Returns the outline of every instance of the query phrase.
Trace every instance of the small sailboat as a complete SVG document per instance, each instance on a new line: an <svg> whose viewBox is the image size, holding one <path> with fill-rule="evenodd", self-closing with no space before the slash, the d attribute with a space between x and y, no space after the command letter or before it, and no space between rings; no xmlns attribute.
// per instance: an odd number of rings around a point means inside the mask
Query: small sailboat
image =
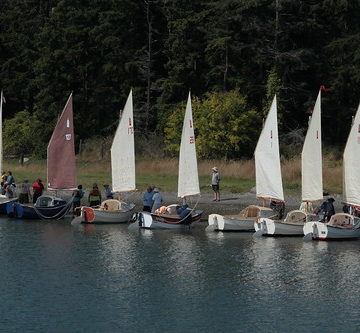
<svg viewBox="0 0 360 333"><path fill-rule="evenodd" d="M191 96L189 92L183 126L180 149L179 162L178 195L178 197L184 200L188 197L200 195L200 191L198 173L197 163L193 122L191 100ZM193 223L199 221L203 212L200 210L191 209L175 204L167 207L166 214L162 214L142 212L138 213L137 220L139 227L150 229L177 229L187 227ZM179 207L182 211L180 213Z"/></svg>
<svg viewBox="0 0 360 333"><path fill-rule="evenodd" d="M76 187L76 171L75 158L74 137L73 114L73 102L71 93L54 130L48 145L47 152L47 168L48 190L58 191L59 190L74 190ZM16 203L11 203L7 204L7 212L10 217L26 219L59 219L65 216L71 207L72 200L66 200L50 195L41 195L33 206Z"/></svg>
<svg viewBox="0 0 360 333"><path fill-rule="evenodd" d="M132 91L130 91L117 129L113 141L111 149L112 188L114 192L119 193L127 192L136 190L135 179L135 160L134 137L133 106L133 102ZM93 224L124 223L128 222L132 217L135 204L131 204L115 199L110 199L102 202L100 207L80 207L77 211L77 216L73 219L72 224L84 223Z"/></svg>
<svg viewBox="0 0 360 333"><path fill-rule="evenodd" d="M279 202L279 206L284 200L280 164L279 144L278 139L277 114L277 101L275 95L257 144L255 151L256 188L256 194L257 198ZM213 214L209 215L208 221L209 225L206 230L225 231L254 231L254 222L261 217L275 218L278 213L270 208L258 205L251 205L246 208L237 215L225 215Z"/></svg>
<svg viewBox="0 0 360 333"><path fill-rule="evenodd" d="M256 228L261 231L263 235L274 236L303 236L303 227L306 222L318 220L317 216L314 212L313 202L315 202L323 199L322 163L321 130L321 89L319 91L313 112L312 113L304 143L301 157L302 173L302 202L300 208L289 212L283 221L278 221L268 218L261 218L257 223Z"/></svg>
<svg viewBox="0 0 360 333"><path fill-rule="evenodd" d="M2 140L2 120L3 104L5 100L3 93L3 91L1 91L0 96L0 171L3 170L3 159ZM0 214L7 214L6 207L9 202L13 202L17 200L17 198L9 198L5 195L0 194Z"/></svg>
<svg viewBox="0 0 360 333"><path fill-rule="evenodd" d="M332 216L331 217L328 223L318 222L308 222L304 224L303 231L306 239L310 238L319 240L344 239L360 238L360 218L356 215L360 206L360 148L360 104L352 125L343 156L343 202L348 208L350 213L338 213Z"/></svg>

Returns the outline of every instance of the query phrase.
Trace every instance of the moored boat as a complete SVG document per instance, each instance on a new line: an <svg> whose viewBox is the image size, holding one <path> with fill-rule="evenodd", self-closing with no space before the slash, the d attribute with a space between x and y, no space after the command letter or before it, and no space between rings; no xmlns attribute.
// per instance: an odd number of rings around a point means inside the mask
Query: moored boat
<svg viewBox="0 0 360 333"><path fill-rule="evenodd" d="M61 219L67 214L71 207L72 201L70 200L66 200L49 195L44 195L39 197L34 205L30 205L20 204L16 202L10 202L6 204L7 213L9 217L24 219Z"/></svg>
<svg viewBox="0 0 360 333"><path fill-rule="evenodd" d="M111 149L112 186L114 192L118 195L124 192L136 191L135 178L135 157L134 138L133 105L132 91L130 91L117 129L113 141ZM77 208L74 218L71 223L74 224L82 223L86 224L90 223L95 224L125 223L129 222L133 214L135 204L130 204L116 199L104 200L99 207L90 207L84 206Z"/></svg>
<svg viewBox="0 0 360 333"><path fill-rule="evenodd" d="M77 224L81 223L86 224L101 224L124 223L129 222L132 216L136 204L128 204L114 199L110 199L102 202L100 208L88 207L82 206L77 209L74 219L72 220L72 224Z"/></svg>
<svg viewBox="0 0 360 333"><path fill-rule="evenodd" d="M360 237L360 219L355 215L360 206L360 188L359 184L360 180L360 144L360 106L359 104L350 132L345 148L343 156L343 202L351 214L345 213L338 213L332 216L328 223L318 222L309 222L304 225L303 232L306 239L322 240L341 239L348 239Z"/></svg>
<svg viewBox="0 0 360 333"><path fill-rule="evenodd" d="M320 240L343 240L360 238L360 218L354 216L346 213L338 213L330 217L329 223L318 222L310 222L306 223L303 227L303 233L307 239Z"/></svg>
<svg viewBox="0 0 360 333"><path fill-rule="evenodd" d="M200 221L203 211L189 208L185 205L186 198L200 195L200 189L199 185L197 161L196 156L195 141L190 92L189 94L184 119L181 139L179 159L178 197L182 199L184 205L171 205L164 209L165 215L158 212L151 213L147 212L142 212L138 213L135 221L140 228L153 229L177 229L188 228L196 222Z"/></svg>
<svg viewBox="0 0 360 333"><path fill-rule="evenodd" d="M254 205L250 205L244 209L237 215L230 215L210 214L208 218L208 227L205 229L208 231L214 230L215 231L254 231L254 221L261 217L276 218L274 217L278 214L270 208L261 206Z"/></svg>
<svg viewBox="0 0 360 333"><path fill-rule="evenodd" d="M312 112L307 133L305 139L303 147L301 160L302 164L302 203L299 210L294 210L289 212L283 221L266 218L261 218L255 223L255 228L258 235L277 236L303 236L303 229L304 223L320 219L314 213L313 203L323 199L322 164L321 131L321 88L320 88L314 108Z"/></svg>
<svg viewBox="0 0 360 333"><path fill-rule="evenodd" d="M281 207L283 200L284 202L281 174L277 122L277 102L275 95L259 138L255 151L256 192L256 196L264 202L267 200L271 200L276 208ZM234 215L228 215L224 216L217 214L213 214L209 215L208 222L209 226L205 230L212 231L254 231L254 222L261 217L276 218L281 212L259 205L250 205L238 214Z"/></svg>
<svg viewBox="0 0 360 333"><path fill-rule="evenodd" d="M74 137L73 114L73 108L72 95L71 93L58 120L48 145L47 150L47 170L48 190L53 191L66 190L71 191L76 188L76 175L75 158ZM50 195L43 195L39 197L34 205L30 205L15 203L8 203L6 206L7 214L11 217L26 219L59 219L64 217L71 208L72 200L66 200Z"/></svg>

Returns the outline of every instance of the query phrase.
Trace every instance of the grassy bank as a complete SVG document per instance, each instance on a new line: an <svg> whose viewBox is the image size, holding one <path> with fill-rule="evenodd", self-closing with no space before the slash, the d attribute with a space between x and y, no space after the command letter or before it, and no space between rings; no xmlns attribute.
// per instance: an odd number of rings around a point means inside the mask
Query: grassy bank
<svg viewBox="0 0 360 333"><path fill-rule="evenodd" d="M218 167L221 175L221 187L223 192L240 193L248 191L255 186L255 173L253 160L225 162L227 161L212 160L214 161L199 161L199 169L201 192L211 192L210 181L211 183L211 168L215 166ZM174 159L166 159L154 160L137 160L136 164L137 186L139 190L143 190L150 185L156 185L163 191L177 191L177 183L178 161ZM94 183L102 184L111 183L111 175L110 162L108 159L102 160L90 161L79 158L77 162L77 175L78 183L88 188ZM46 180L46 161L29 161L26 165L20 166L15 160L4 160L4 170L11 170L17 181L28 178L31 183L37 178L41 178L45 184ZM325 155L323 166L324 180L324 189L332 193L341 193L342 177L341 161L336 160L332 155ZM301 169L300 158L286 160L282 162L282 172L285 192L290 193L300 193L301 189Z"/></svg>

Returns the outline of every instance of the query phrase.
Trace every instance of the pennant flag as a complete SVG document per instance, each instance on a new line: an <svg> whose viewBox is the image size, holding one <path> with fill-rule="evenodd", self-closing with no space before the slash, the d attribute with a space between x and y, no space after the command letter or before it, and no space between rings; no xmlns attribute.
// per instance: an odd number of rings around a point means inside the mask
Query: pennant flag
<svg viewBox="0 0 360 333"><path fill-rule="evenodd" d="M320 88L320 90L325 91L332 91L332 89L326 89L324 85L321 85Z"/></svg>

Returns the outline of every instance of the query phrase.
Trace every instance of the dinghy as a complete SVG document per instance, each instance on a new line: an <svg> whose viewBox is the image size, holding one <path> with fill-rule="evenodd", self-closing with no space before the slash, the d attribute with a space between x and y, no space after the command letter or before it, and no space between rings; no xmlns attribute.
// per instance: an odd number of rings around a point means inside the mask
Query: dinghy
<svg viewBox="0 0 360 333"><path fill-rule="evenodd" d="M264 201L271 200L281 203L284 201L281 175L278 137L277 118L277 101L275 95L270 110L268 114L257 144L255 151L256 190L256 196ZM225 215L213 214L209 215L207 231L254 231L254 222L262 217L274 218L279 214L272 209L263 206L251 205L236 215Z"/></svg>
<svg viewBox="0 0 360 333"><path fill-rule="evenodd" d="M72 204L72 200L65 200L57 197L57 191L64 190L73 191L76 187L76 173L75 158L74 137L73 114L73 108L72 93L70 95L54 130L47 149L47 168L48 190L55 191L55 196L48 195L39 197L34 205L25 205L17 203L8 203L6 208L9 216L24 219L58 219L63 218L70 209Z"/></svg>
<svg viewBox="0 0 360 333"><path fill-rule="evenodd" d="M125 192L136 191L135 178L135 160L134 137L133 106L133 102L132 91L130 91L117 129L113 141L111 149L112 188L114 192L119 194ZM77 208L72 224L80 224L78 223L93 224L126 223L131 219L135 204L129 204L119 200L111 199L101 203L100 207L88 207L84 206Z"/></svg>
<svg viewBox="0 0 360 333"><path fill-rule="evenodd" d="M322 164L321 133L321 89L319 91L314 109L311 116L308 129L303 146L301 162L302 162L302 202L299 210L294 210L289 212L283 221L277 221L270 218L261 218L255 226L258 234L270 236L303 236L303 227L306 222L318 220L317 216L314 212L313 202L315 202L323 199Z"/></svg>
<svg viewBox="0 0 360 333"><path fill-rule="evenodd" d="M345 213L339 213L332 216L331 217L328 223L318 222L309 222L304 225L303 231L306 239L328 240L335 239L343 239L360 238L360 219L356 215L360 206L360 143L360 104L352 125L343 156L343 202L348 208L351 214Z"/></svg>
<svg viewBox="0 0 360 333"><path fill-rule="evenodd" d="M184 202L187 197L196 196L200 195L200 189L199 184L194 132L193 123L191 101L191 96L189 92L183 126L180 149L179 162L178 193L178 197L183 199ZM140 228L153 229L176 229L187 228L195 222L199 221L203 211L188 208L183 205L175 205L167 206L166 214L151 213L145 212L141 212L137 214L136 221Z"/></svg>
<svg viewBox="0 0 360 333"><path fill-rule="evenodd" d="M30 205L20 204L15 202L7 204L7 213L9 217L17 218L22 219L50 219L54 220L63 218L70 208L72 203L71 200L66 200L56 197L49 195L44 195L39 197L34 205Z"/></svg>

